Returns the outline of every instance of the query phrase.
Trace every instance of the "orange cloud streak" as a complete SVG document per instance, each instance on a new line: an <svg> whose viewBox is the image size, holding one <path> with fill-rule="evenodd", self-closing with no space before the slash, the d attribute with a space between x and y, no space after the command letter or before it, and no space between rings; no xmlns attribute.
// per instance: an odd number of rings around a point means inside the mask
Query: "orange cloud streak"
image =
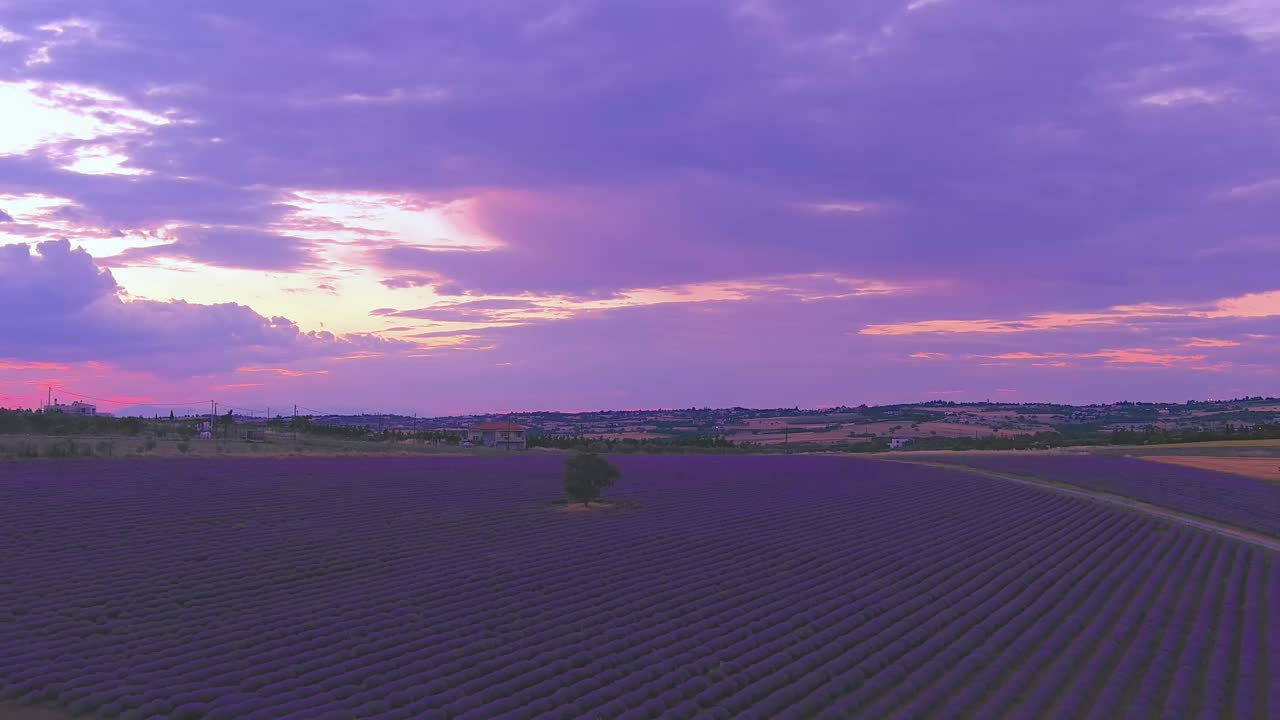
<svg viewBox="0 0 1280 720"><path fill-rule="evenodd" d="M316 370L310 371L285 368L275 368L244 366L237 369L237 373L272 373L284 377L301 377L311 375L324 375L328 374L329 370Z"/></svg>
<svg viewBox="0 0 1280 720"><path fill-rule="evenodd" d="M1120 349L1105 349L1087 353L1063 353L1059 352L1037 353L1024 351L1003 353L994 355L972 355L973 358L1008 361L1037 361L1030 364L1037 367L1070 367L1069 359L1103 359L1107 364L1124 365L1133 365L1142 364L1168 367L1179 364L1192 363L1200 363L1206 359L1205 355L1187 355L1157 351L1150 348L1122 348ZM995 365L1000 363L982 363L986 365Z"/></svg>

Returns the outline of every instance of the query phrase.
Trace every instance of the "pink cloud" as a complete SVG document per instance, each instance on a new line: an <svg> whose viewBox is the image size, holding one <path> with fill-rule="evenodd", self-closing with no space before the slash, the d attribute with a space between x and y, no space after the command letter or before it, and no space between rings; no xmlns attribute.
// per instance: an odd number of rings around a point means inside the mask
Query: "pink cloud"
<svg viewBox="0 0 1280 720"><path fill-rule="evenodd" d="M1243 344L1237 341L1222 339L1201 338L1196 337L1185 343L1183 347L1196 348L1194 347L1207 348L1215 348L1236 347Z"/></svg>
<svg viewBox="0 0 1280 720"><path fill-rule="evenodd" d="M1205 359L1205 355L1183 355L1172 353L1163 353L1147 348L1130 348L1128 349L1107 349L1092 353L1079 354L1078 357L1095 358L1101 358L1110 364L1124 364L1155 365L1167 367L1177 364L1199 362Z"/></svg>
<svg viewBox="0 0 1280 720"><path fill-rule="evenodd" d="M1104 327L1135 327L1148 322L1166 320L1220 320L1280 317L1280 290L1220 299L1204 305L1168 305L1153 303L1118 305L1097 312L1052 312L1036 313L1020 318L998 319L941 319L867 325L860 330L861 334L887 336L925 334L1000 334L1075 330Z"/></svg>
<svg viewBox="0 0 1280 720"><path fill-rule="evenodd" d="M1066 353L1034 353L1033 352L1011 352L992 355L984 355L978 357L1000 360L1042 360L1056 358L1067 357Z"/></svg>

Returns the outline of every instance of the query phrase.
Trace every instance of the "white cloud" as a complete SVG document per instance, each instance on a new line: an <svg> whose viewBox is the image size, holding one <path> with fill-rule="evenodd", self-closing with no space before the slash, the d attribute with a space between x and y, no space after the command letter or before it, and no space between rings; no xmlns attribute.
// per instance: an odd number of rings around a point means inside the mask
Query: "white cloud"
<svg viewBox="0 0 1280 720"><path fill-rule="evenodd" d="M124 163L128 162L128 156L108 145L90 145L76 148L72 154L72 161L62 167L83 174L106 175L143 175L150 174L149 170L138 168L125 167Z"/></svg>
<svg viewBox="0 0 1280 720"><path fill-rule="evenodd" d="M1194 87L1185 87L1166 90L1146 95L1138 99L1142 104L1166 107L1197 104L1215 104L1227 98L1227 93Z"/></svg>
<svg viewBox="0 0 1280 720"><path fill-rule="evenodd" d="M909 12L920 10L929 6L943 3L946 0L913 0L907 4L906 9Z"/></svg>
<svg viewBox="0 0 1280 720"><path fill-rule="evenodd" d="M72 84L26 81L22 82L0 82L0 105L5 111L4 131L0 133L0 155L20 155L57 146L72 141L90 141L102 138L144 133L157 126L168 124L170 119L132 106L122 98L92 87ZM72 150L71 164L82 160L98 172L102 171L104 158L118 157L121 163L127 158L117 152L90 149L79 152Z"/></svg>
<svg viewBox="0 0 1280 720"><path fill-rule="evenodd" d="M292 104L304 107L332 105L389 105L423 103L433 103L445 100L450 96L449 89L431 86L421 86L413 88L393 88L386 92L377 94L354 93L321 96L305 95L295 96L289 100Z"/></svg>
<svg viewBox="0 0 1280 720"><path fill-rule="evenodd" d="M1258 41L1266 41L1280 39L1280 5L1273 0L1216 0L1193 7L1185 7L1175 12L1175 16L1214 20Z"/></svg>
<svg viewBox="0 0 1280 720"><path fill-rule="evenodd" d="M1280 178L1269 178L1248 184L1233 186L1224 193L1220 193L1218 197L1234 198L1254 196L1280 192Z"/></svg>
<svg viewBox="0 0 1280 720"><path fill-rule="evenodd" d="M41 241L65 238L71 241L74 248L91 251L95 258L109 257L129 249L161 245L172 241L172 226L153 228L149 230L121 230L102 226L96 218L85 216L83 209L67 198L41 194L0 194L0 208L13 217L13 223L0 223L0 245L21 243L33 247Z"/></svg>
<svg viewBox="0 0 1280 720"><path fill-rule="evenodd" d="M13 194L0 194L0 206L18 223L40 224L46 220L49 215L60 208L73 205L72 201L66 198L40 194L32 193L19 195Z"/></svg>
<svg viewBox="0 0 1280 720"><path fill-rule="evenodd" d="M281 228L294 235L310 239L355 241L381 239L440 250L469 250L492 249L500 243L483 235L469 221L473 203L465 199L442 202L424 200L416 196L376 193L297 190L288 203L295 209L293 215Z"/></svg>
<svg viewBox="0 0 1280 720"><path fill-rule="evenodd" d="M540 36L564 31L574 26L582 14L584 7L578 3L566 3L555 7L552 11L525 25L523 29L524 34L531 36Z"/></svg>
<svg viewBox="0 0 1280 720"><path fill-rule="evenodd" d="M43 32L44 36L38 46L28 55L25 65L29 67L36 65L49 64L53 62L52 52L55 48L74 45L84 42L102 44L100 33L102 25L96 21L75 17L70 17L65 19L49 22L36 28Z"/></svg>
<svg viewBox="0 0 1280 720"><path fill-rule="evenodd" d="M859 201L846 200L838 201L807 203L799 205L804 209L821 214L858 214L877 209L878 205L874 203Z"/></svg>

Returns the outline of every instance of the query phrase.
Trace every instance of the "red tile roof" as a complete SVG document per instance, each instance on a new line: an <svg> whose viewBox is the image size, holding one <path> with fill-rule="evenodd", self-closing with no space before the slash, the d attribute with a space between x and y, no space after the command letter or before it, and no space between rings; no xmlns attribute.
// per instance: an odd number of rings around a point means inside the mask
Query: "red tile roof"
<svg viewBox="0 0 1280 720"><path fill-rule="evenodd" d="M471 429L482 431L523 431L529 429L525 426L509 422L487 422L474 425Z"/></svg>

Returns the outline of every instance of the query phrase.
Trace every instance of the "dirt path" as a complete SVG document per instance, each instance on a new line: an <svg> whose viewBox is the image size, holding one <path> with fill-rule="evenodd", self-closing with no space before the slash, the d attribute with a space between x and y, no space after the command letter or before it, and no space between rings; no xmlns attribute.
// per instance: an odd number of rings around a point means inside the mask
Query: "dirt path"
<svg viewBox="0 0 1280 720"><path fill-rule="evenodd" d="M1123 496L1085 489L1036 477L1018 475L941 462L902 460L889 461L924 465L990 477L1080 497L1142 513L1259 546L1280 554L1280 538L1244 529L1198 516L1154 505Z"/></svg>

